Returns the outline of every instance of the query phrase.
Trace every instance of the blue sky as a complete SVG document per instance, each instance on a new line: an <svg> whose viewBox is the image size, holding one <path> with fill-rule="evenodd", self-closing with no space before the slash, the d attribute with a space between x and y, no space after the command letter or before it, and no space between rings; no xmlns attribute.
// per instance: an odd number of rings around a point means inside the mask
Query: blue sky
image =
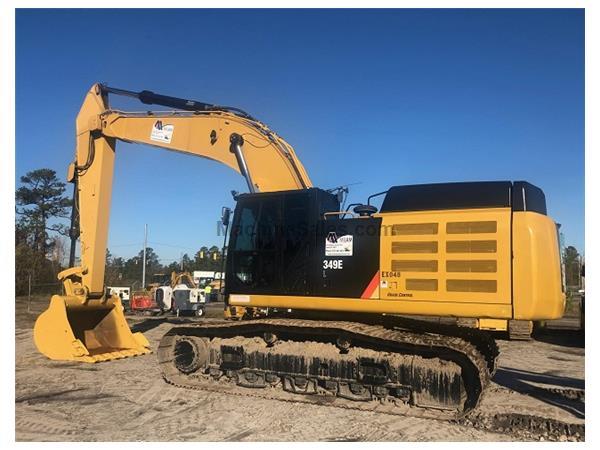
<svg viewBox="0 0 600 450"><path fill-rule="evenodd" d="M580 10L48 10L16 10L16 176L39 167L51 167L63 178L74 151L74 120L86 91L95 81L130 90L148 90L169 95L240 107L269 125L293 145L315 185L326 188L352 183L349 201L364 201L368 195L398 184L487 180L528 180L545 190L550 215L561 224L566 243L584 251L584 12ZM166 264L184 252L192 254L202 245L222 245L215 228L222 206L233 206L230 190L246 191L243 178L219 163L142 146L120 143L117 148L109 243L112 254L129 257L141 250L145 222L149 224L149 242ZM142 109L136 104L120 100L112 106L137 110Z"/></svg>

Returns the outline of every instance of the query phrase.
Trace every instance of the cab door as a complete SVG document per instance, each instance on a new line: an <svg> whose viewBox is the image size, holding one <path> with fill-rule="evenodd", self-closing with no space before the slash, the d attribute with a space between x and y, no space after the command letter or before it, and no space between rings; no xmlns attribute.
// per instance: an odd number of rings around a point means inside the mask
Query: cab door
<svg viewBox="0 0 600 450"><path fill-rule="evenodd" d="M228 292L239 293L280 293L282 284L281 273L281 255L279 241L281 237L280 229L281 217L281 198L277 196L270 196L262 198L247 199L237 206L232 231L229 268L226 286Z"/></svg>

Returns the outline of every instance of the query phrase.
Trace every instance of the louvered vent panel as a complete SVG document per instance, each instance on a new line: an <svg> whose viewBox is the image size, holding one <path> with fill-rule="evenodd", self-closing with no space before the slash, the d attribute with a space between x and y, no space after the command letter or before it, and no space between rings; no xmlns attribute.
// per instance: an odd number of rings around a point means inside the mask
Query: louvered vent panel
<svg viewBox="0 0 600 450"><path fill-rule="evenodd" d="M409 272L438 272L438 260L392 260L392 271Z"/></svg>
<svg viewBox="0 0 600 450"><path fill-rule="evenodd" d="M497 221L469 221L467 222L448 222L446 225L446 233L451 234L465 234L488 233L497 233Z"/></svg>
<svg viewBox="0 0 600 450"><path fill-rule="evenodd" d="M493 273L497 271L497 264L496 260L446 260L446 272L456 272Z"/></svg>
<svg viewBox="0 0 600 450"><path fill-rule="evenodd" d="M468 280L454 279L450 279L446 281L446 290L450 292L475 292L492 293L497 292L497 280Z"/></svg>
<svg viewBox="0 0 600 450"><path fill-rule="evenodd" d="M403 242L392 242L392 253L398 254L401 253L438 253L438 241L405 241Z"/></svg>
<svg viewBox="0 0 600 450"><path fill-rule="evenodd" d="M431 235L438 234L438 223L415 223L413 224L394 224L392 227L392 236L401 235Z"/></svg>
<svg viewBox="0 0 600 450"><path fill-rule="evenodd" d="M425 291L438 291L438 279L406 279L406 290Z"/></svg>
<svg viewBox="0 0 600 450"><path fill-rule="evenodd" d="M457 240L455 241L447 241L446 245L446 249L447 253L497 253L497 240Z"/></svg>
<svg viewBox="0 0 600 450"><path fill-rule="evenodd" d="M482 220L480 221L456 221L445 223L408 223L392 225L391 252L393 256L391 263L391 270L400 272L403 280L397 288L409 291L435 292L442 297L444 291L456 293L498 293L498 279L488 279L498 274L498 263L497 259L498 243L496 236L498 232L498 222L494 220ZM478 239L464 239L468 236L456 236L461 234L476 238L478 234L489 234ZM442 235L438 237L441 227ZM465 279L461 280L461 273ZM441 250L442 255L438 256Z"/></svg>

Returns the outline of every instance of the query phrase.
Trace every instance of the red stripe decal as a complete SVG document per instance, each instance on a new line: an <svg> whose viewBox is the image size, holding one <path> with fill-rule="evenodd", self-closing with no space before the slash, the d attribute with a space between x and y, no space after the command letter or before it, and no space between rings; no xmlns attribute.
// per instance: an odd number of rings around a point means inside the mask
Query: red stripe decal
<svg viewBox="0 0 600 450"><path fill-rule="evenodd" d="M361 296L362 299L369 299L377 287L379 283L379 271L377 271L368 285Z"/></svg>

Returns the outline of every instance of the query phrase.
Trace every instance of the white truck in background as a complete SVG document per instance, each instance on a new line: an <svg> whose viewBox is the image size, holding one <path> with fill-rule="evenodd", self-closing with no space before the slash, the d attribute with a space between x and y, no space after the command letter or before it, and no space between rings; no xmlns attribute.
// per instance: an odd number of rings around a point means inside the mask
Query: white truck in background
<svg viewBox="0 0 600 450"><path fill-rule="evenodd" d="M106 289L111 295L114 294L118 295L120 297L122 305L125 311L128 311L130 308L130 295L131 291L130 287L122 287L108 286Z"/></svg>

